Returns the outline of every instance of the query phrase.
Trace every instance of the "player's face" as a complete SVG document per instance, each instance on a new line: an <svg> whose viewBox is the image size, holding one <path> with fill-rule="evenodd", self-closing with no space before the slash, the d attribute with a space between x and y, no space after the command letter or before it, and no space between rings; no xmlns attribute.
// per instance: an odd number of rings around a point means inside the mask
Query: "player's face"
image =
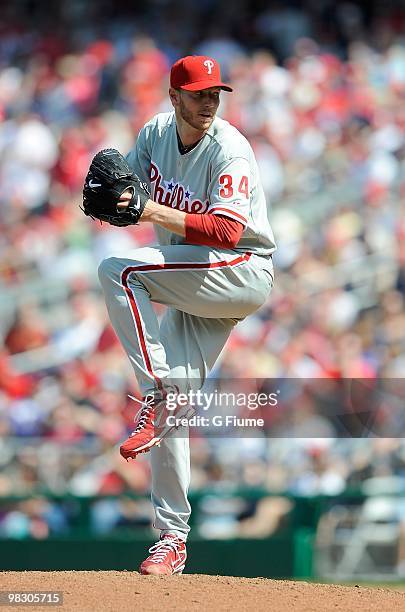
<svg viewBox="0 0 405 612"><path fill-rule="evenodd" d="M181 117L185 121L195 129L199 131L204 132L209 129L215 117L220 101L220 88L215 87L194 92L182 90L179 93L179 102L178 107Z"/></svg>

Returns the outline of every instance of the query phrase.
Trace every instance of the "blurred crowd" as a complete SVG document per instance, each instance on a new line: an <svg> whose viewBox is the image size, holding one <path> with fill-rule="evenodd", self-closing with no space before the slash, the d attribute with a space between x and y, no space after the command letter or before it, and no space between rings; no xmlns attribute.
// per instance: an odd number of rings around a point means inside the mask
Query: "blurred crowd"
<svg viewBox="0 0 405 612"><path fill-rule="evenodd" d="M259 164L278 247L275 257L276 281L269 303L236 327L214 375L219 378L319 379L402 379L405 375L405 171L405 49L399 36L404 22L394 4L384 12L380 3L290 2L252 2L241 0L231 3L150 2L135 10L126 2L72 0L48 5L38 2L18 2L1 7L0 66L0 331L3 347L0 351L0 495L31 494L39 490L82 495L149 491L149 466L143 459L127 465L119 458L115 445L128 434L135 410L127 395L138 393L132 370L109 324L96 276L97 264L108 254L149 244L155 236L147 224L132 228L115 228L86 219L80 209L82 182L93 154L110 145L125 153L133 146L140 126L156 112L169 110L168 73L172 61L186 53L212 54L221 62L225 78L234 86L234 94L223 94L219 114L236 126L251 142ZM198 434L193 442L193 488L259 486L271 490L303 494L337 492L379 472L403 476L405 449L403 442L333 440L337 429L319 413L317 402L302 402L298 394L295 405L312 418L306 429L286 421L277 431L284 439L209 440ZM325 435L325 443L309 439L314 435Z"/></svg>

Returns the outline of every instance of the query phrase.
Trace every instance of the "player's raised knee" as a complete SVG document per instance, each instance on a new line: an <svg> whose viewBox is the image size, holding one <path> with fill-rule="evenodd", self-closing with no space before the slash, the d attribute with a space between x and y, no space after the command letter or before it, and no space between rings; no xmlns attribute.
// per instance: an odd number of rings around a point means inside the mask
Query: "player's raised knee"
<svg viewBox="0 0 405 612"><path fill-rule="evenodd" d="M101 262L98 268L98 276L101 283L107 281L113 277L117 268L117 259L113 257L108 257Z"/></svg>

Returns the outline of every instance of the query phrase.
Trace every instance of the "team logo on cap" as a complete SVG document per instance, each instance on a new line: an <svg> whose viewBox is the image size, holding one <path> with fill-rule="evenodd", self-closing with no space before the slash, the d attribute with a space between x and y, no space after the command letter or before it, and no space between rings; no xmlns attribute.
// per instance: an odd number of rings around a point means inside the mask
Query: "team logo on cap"
<svg viewBox="0 0 405 612"><path fill-rule="evenodd" d="M214 65L214 62L211 60L208 59L203 62L203 63L207 68L208 74L210 74L212 73L212 69Z"/></svg>

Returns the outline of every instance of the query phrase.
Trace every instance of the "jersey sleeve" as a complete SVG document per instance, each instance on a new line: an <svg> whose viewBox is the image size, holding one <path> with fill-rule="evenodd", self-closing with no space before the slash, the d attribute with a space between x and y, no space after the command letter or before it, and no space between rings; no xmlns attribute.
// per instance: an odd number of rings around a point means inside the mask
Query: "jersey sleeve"
<svg viewBox="0 0 405 612"><path fill-rule="evenodd" d="M185 220L185 234L186 242L190 244L198 244L220 248L232 249L236 247L241 237L243 230L242 224L232 219L217 215L199 214L193 214L187 213Z"/></svg>
<svg viewBox="0 0 405 612"><path fill-rule="evenodd" d="M141 181L149 183L150 179L150 175L151 155L148 147L147 130L146 126L140 130L134 148L126 155L126 160L131 168L139 177Z"/></svg>
<svg viewBox="0 0 405 612"><path fill-rule="evenodd" d="M248 221L250 206L251 172L249 162L243 158L236 158L219 165L214 172L208 190L209 204L208 213L212 214L225 216L240 222L245 227Z"/></svg>

